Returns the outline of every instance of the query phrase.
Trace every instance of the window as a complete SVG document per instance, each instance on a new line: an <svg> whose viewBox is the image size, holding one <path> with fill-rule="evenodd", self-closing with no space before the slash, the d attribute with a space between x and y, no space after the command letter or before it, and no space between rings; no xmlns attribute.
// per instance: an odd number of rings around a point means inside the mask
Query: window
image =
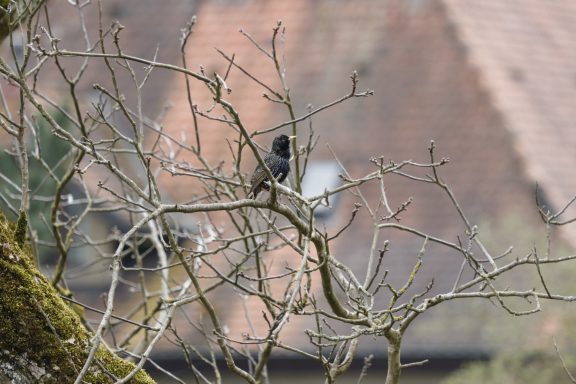
<svg viewBox="0 0 576 384"><path fill-rule="evenodd" d="M341 173L341 169L337 163L333 161L313 161L308 164L302 184L303 197L308 197L317 196L322 194L327 190L335 189L340 183L339 173ZM328 198L328 206L324 199L322 203L315 211L315 217L324 219L328 217L333 213L333 209L337 199L335 195L333 195Z"/></svg>

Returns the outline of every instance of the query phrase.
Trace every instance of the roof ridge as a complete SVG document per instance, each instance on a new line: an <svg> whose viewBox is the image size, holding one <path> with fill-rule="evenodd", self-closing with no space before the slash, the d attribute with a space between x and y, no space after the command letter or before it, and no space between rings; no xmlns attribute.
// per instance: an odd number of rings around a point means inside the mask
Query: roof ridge
<svg viewBox="0 0 576 384"><path fill-rule="evenodd" d="M519 163L521 169L529 180L537 182L537 177L531 172L526 158L523 154L516 132L512 129L510 129L512 124L508 115L498 96L498 93L491 84L492 80L486 73L485 69L481 63L481 57L473 45L468 43L468 38L459 18L457 17L456 12L451 0L441 0L440 2L444 8L447 23L451 23L452 27L453 36L461 45L465 52L463 56L466 63L477 76L476 82L479 90L486 95L487 102L494 110L505 129L506 136L510 139L512 148L514 149L515 157ZM479 55L479 58L474 57Z"/></svg>

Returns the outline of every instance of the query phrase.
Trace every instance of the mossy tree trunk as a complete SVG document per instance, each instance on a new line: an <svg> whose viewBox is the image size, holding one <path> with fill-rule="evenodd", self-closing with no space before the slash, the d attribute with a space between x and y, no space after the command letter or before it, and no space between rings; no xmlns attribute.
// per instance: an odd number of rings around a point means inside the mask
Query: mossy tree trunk
<svg viewBox="0 0 576 384"><path fill-rule="evenodd" d="M90 334L84 327L78 314L62 300L58 293L34 265L26 248L21 249L14 237L18 230L0 214L0 383L7 379L20 383L66 383L73 382L85 363L90 345ZM82 382L93 383L111 383L125 376L133 369L134 365L121 359L102 346L98 351L94 363ZM130 383L151 383L155 382L143 371L139 371Z"/></svg>

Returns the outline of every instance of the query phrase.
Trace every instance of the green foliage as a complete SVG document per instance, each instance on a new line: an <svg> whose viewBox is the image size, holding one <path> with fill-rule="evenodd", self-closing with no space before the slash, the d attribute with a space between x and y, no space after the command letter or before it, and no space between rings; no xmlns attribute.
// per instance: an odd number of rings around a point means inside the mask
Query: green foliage
<svg viewBox="0 0 576 384"><path fill-rule="evenodd" d="M469 364L450 376L441 383L444 384L464 384L487 383L512 384L526 384L557 383L569 382L567 374L562 366L562 362L557 355L553 353L553 348L551 345L551 353L527 354L522 353L501 355L487 362L478 362ZM566 361L567 367L572 372L576 372L576 358L572 357L567 359L566 353L563 357Z"/></svg>
<svg viewBox="0 0 576 384"><path fill-rule="evenodd" d="M70 144L60 139L52 134L47 123L43 120L39 120L37 127L37 138L29 141L28 150L30 202L28 217L31 227L37 234L40 240L49 241L53 238L50 226L50 211L57 184L71 164L71 157L66 155L72 150ZM13 154L3 150L0 154L0 172L16 186L21 187L21 171L18 161ZM12 210L2 201L0 205L0 210L6 213L9 220L15 221L21 216L13 208L19 206L19 193L8 183L3 183L1 192L12 207ZM55 118L61 126L66 127L68 119L61 113L56 113Z"/></svg>
<svg viewBox="0 0 576 384"><path fill-rule="evenodd" d="M33 15L46 0L0 0L0 43L21 23Z"/></svg>

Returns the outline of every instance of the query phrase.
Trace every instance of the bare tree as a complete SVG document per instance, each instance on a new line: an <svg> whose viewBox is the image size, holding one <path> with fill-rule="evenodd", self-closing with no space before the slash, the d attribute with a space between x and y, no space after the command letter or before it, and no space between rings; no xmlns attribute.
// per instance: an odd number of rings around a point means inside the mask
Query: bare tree
<svg viewBox="0 0 576 384"><path fill-rule="evenodd" d="M448 159L438 157L434 142L430 143L427 163L411 161L389 162L382 158L367 159L367 172L355 178L342 167L341 184L316 196L302 196L301 184L317 139L312 128L305 136L301 125L310 123L312 117L354 98L371 97L372 90L360 90L358 74L350 74L350 88L342 91L343 96L301 115L296 113L285 74L282 46L285 31L280 21L272 30L270 50L243 31L246 44L253 44L262 54L262 60L275 69L281 87L277 90L247 70L232 52L217 51L228 66L222 74L187 68L185 52L195 21L184 28L181 41L182 63L178 65L130 55L122 47L122 25L100 25L95 42L83 24L85 50L71 50L54 33L47 6L19 25L25 42L23 58L0 59L0 76L19 90L16 103L3 92L4 111L0 116L3 133L12 138L14 155L19 161L19 183L6 173L0 174L4 183L0 196L7 213L20 218L15 228L3 223L1 306L11 317L0 328L0 371L7 377L48 382L151 382L142 369L160 343L176 344L188 361L190 373L197 382L222 381L216 359L223 358L229 370L249 383L270 382L267 365L276 348L315 361L329 383L348 370L366 334L386 341L388 360L387 384L398 383L402 369L425 362L402 364L401 355L403 337L415 319L432 308L450 301L478 298L491 300L514 317L540 312L542 300L573 302L574 298L549 290L540 268L576 259L576 255L554 256L551 251L512 257L510 249L498 255L489 252L481 236L440 174ZM391 174L428 184L443 192L460 218L466 237L454 243L397 222L398 215L409 210L410 200L393 209L388 202L385 184ZM181 75L188 89L192 146L168 134L159 120L145 115L141 102L149 77L161 70ZM105 308L95 328L81 316L92 309L76 300L65 279L71 253L78 247L110 266ZM285 107L290 119L259 131L246 127L239 112L227 97L235 89L228 76L233 72L249 77L268 101ZM405 283L397 287L387 280L385 248L377 248L382 231L409 233L421 239L417 261ZM374 235L366 269L361 272L337 260L331 250L333 242L347 231L361 208L369 214ZM430 243L461 254L461 267L451 290L436 293L429 281L421 291L413 292L421 263ZM298 139L293 144L292 188L277 183L264 163L258 136L288 128ZM213 295L220 291L259 302L263 313L245 312L249 328L242 337L230 335ZM351 192L359 199L346 226L331 234L316 222L315 211L328 204L332 196ZM213 162L202 145L202 125L217 123L229 131L229 141L220 145L234 161L227 166ZM271 180L266 198L245 199L249 186L242 168L246 158L255 158ZM185 175L191 190L190 202L171 201L160 180L167 175ZM102 78L94 87L100 97L91 104L77 89L92 63L103 64ZM130 224L99 239L84 223L107 214ZM124 308L129 316L114 316L113 310L126 304L119 297L125 272L139 276L131 288L142 294L140 300ZM541 284L530 289L515 289L509 274L523 265L536 269ZM281 339L290 319L307 318L312 326L302 331L308 341L306 347ZM56 162L47 161L40 137L47 130L68 149ZM54 249L59 258L49 276L42 277L32 263L41 257L39 247ZM42 83L49 68L53 68L71 104L64 107ZM53 190L47 196L30 189L30 160L37 164L45 182L53 184ZM267 256L281 250L293 260L280 275L270 270ZM548 231L572 221L559 219L572 202L558 212L540 211ZM35 228L27 218L32 203L50 205ZM198 84L211 95L212 106L202 109L194 101ZM374 185L381 191L376 205L363 195L364 185ZM126 99L120 78L130 79L135 97ZM204 319L186 317L185 307L203 308ZM191 215L197 223L192 231L181 224L181 214ZM147 243L157 265L150 267L140 245ZM86 4L71 1L83 23ZM201 346L188 341L190 330L205 341ZM209 374L198 369L194 362L199 360L213 371ZM529 309L516 310L518 299L529 304ZM135 364L120 362L113 354L121 354ZM132 266L125 265L127 254L136 260ZM185 322L174 321L177 313L184 313ZM14 339L16 329L27 330ZM173 372L164 373L182 383ZM214 223L225 218L225 227ZM368 372L368 359L361 376ZM311 289L318 284L320 295ZM25 245L26 231L31 247ZM57 319L66 315L65 325Z"/></svg>

